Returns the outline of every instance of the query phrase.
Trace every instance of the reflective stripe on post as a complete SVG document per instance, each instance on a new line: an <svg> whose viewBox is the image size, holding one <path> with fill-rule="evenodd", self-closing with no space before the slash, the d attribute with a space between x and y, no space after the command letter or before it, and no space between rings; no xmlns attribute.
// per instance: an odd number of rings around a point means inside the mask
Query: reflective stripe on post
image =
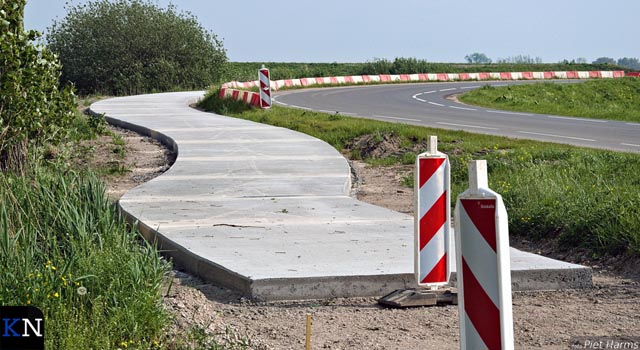
<svg viewBox="0 0 640 350"><path fill-rule="evenodd" d="M488 184L486 160L469 162L469 176L470 188L458 197L455 209L455 229L457 264L457 276L460 325L461 349L488 349L492 350L503 349L507 350L514 349L511 288L508 228L507 212L500 195L489 189Z"/></svg>
<svg viewBox="0 0 640 350"><path fill-rule="evenodd" d="M416 172L414 181L415 191L415 219L414 230L415 234L414 265L415 274L418 285L423 286L437 287L448 283L451 269L450 258L451 231L450 214L450 167L448 157L444 154L437 151L437 136L430 136L427 152L418 155L416 162Z"/></svg>
<svg viewBox="0 0 640 350"><path fill-rule="evenodd" d="M269 70L264 67L264 64L261 69L259 69L260 96L260 107L263 109L267 109L271 107L271 90L270 75Z"/></svg>

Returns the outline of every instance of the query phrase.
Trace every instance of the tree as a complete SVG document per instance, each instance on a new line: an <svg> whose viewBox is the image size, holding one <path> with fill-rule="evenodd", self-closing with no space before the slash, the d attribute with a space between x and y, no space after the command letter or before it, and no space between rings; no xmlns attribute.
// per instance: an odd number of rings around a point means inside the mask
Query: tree
<svg viewBox="0 0 640 350"><path fill-rule="evenodd" d="M468 63L481 64L488 64L492 62L493 61L484 54L485 53L480 53L476 52L469 55L466 55L465 58L466 59Z"/></svg>
<svg viewBox="0 0 640 350"><path fill-rule="evenodd" d="M26 0L0 0L0 170L9 169L22 172L30 155L41 148L40 146L61 141L69 131L68 127L75 117L75 98L69 86L59 90L60 64L53 53L42 46L33 44L40 34L34 31L25 31L23 27L23 17Z"/></svg>
<svg viewBox="0 0 640 350"><path fill-rule="evenodd" d="M215 34L204 29L190 12L180 12L171 4L165 10L146 0L95 0L85 4L68 7L66 16L60 21L54 22L47 37L50 48L58 54L63 65L63 80L73 82L80 93L135 94L149 92L202 88L218 81L227 58L222 43Z"/></svg>
<svg viewBox="0 0 640 350"><path fill-rule="evenodd" d="M621 66L631 69L636 70L640 70L640 61L636 58L631 58L626 57L618 59L618 65Z"/></svg>
<svg viewBox="0 0 640 350"><path fill-rule="evenodd" d="M592 62L594 64L609 64L614 65L616 64L616 60L612 58L608 57L601 57Z"/></svg>

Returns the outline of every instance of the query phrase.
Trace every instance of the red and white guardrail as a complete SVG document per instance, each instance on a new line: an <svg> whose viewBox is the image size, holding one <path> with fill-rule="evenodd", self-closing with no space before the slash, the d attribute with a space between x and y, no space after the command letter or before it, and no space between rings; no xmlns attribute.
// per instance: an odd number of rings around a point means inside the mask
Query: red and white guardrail
<svg viewBox="0 0 640 350"><path fill-rule="evenodd" d="M393 82L459 81L507 80L534 80L557 79L578 79L601 78L620 78L625 76L625 71L550 71L546 72L510 72L488 73L429 73L393 75L389 74L322 77L277 80L269 82L270 88L277 91L283 87L303 86L302 87L333 84L359 84ZM250 92L238 89L260 88L260 80L244 82L233 81L222 84L220 91L220 97L238 100L257 107L261 107L260 92Z"/></svg>
<svg viewBox="0 0 640 350"><path fill-rule="evenodd" d="M360 84L384 82L400 82L445 81L520 80L570 79L611 78L620 78L625 76L625 71L548 71L546 72L504 72L490 73L486 72L480 73L436 73L402 74L395 75L389 74L322 77L277 80L270 83L272 89L277 91L283 87L323 85L334 84ZM242 82L232 81L222 85L222 89L245 89L259 86L259 81Z"/></svg>
<svg viewBox="0 0 640 350"><path fill-rule="evenodd" d="M416 279L419 286L427 286L434 288L448 283L451 269L450 256L451 239L450 206L450 166L448 158L445 154L437 151L437 136L430 136L428 145L427 152L418 155L416 161L415 191L415 250L414 254Z"/></svg>
<svg viewBox="0 0 640 350"><path fill-rule="evenodd" d="M509 350L514 349L508 226L507 212L500 195L489 189L488 184L486 160L469 162L469 174L470 188L458 196L455 211L455 223L458 297L461 346L463 350L498 349Z"/></svg>

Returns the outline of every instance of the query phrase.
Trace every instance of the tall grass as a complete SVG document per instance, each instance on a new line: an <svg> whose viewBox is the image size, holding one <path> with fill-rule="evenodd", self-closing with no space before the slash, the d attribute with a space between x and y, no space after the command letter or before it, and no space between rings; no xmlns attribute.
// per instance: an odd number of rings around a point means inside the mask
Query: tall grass
<svg viewBox="0 0 640 350"><path fill-rule="evenodd" d="M482 88L474 90L460 96L461 101L471 104L501 109L559 115L574 116L592 118L640 122L640 78L630 78L593 80L577 84L566 84L540 83L528 85L516 85L505 87L493 87L488 85Z"/></svg>
<svg viewBox="0 0 640 350"><path fill-rule="evenodd" d="M439 149L449 155L452 167L452 199L468 187L467 162L477 159L488 160L490 187L503 195L509 215L511 234L532 239L550 238L556 240L561 248L583 247L595 255L625 252L640 255L640 159L639 155L600 150L584 149L571 146L436 129L312 112L275 106L267 111L247 108L243 111L231 113L231 116L292 129L320 138L342 151L349 147L352 159L361 157L370 164L383 165L414 162L416 153L426 150L428 135L438 135ZM352 140L363 135L374 135L373 140L395 138L400 146L400 152L380 159L369 157L360 149L353 149ZM212 93L206 99L217 98Z"/></svg>
<svg viewBox="0 0 640 350"><path fill-rule="evenodd" d="M114 349L126 347L153 348L162 335L168 316L159 305L161 284L168 265L160 259L158 252L125 225L106 196L103 184L92 175L58 172L37 167L32 176L20 177L0 172L0 282L0 305L33 305L44 311L46 326L46 348L51 349Z"/></svg>

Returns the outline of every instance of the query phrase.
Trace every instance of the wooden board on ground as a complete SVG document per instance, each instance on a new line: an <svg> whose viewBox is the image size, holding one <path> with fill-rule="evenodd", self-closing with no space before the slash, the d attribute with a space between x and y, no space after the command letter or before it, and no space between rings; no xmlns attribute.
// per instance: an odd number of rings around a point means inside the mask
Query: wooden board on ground
<svg viewBox="0 0 640 350"><path fill-rule="evenodd" d="M407 289L403 290L397 290L379 299L378 303L384 306L396 308L402 308L428 306L433 306L439 304L457 304L457 292L453 292L449 290L435 290L413 289Z"/></svg>

